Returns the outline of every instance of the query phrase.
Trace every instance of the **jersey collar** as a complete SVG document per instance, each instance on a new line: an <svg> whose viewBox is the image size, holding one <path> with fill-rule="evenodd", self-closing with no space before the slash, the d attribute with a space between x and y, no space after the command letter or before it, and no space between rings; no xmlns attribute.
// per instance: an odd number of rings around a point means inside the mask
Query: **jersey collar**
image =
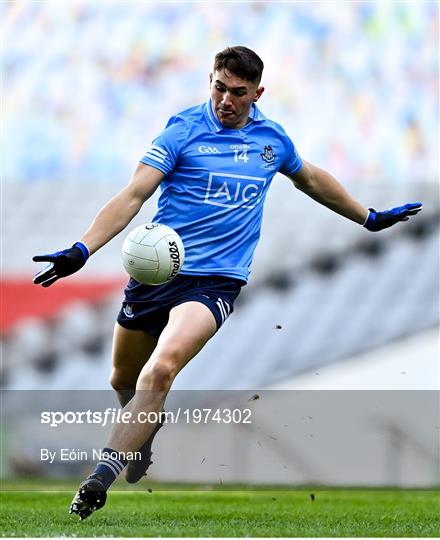
<svg viewBox="0 0 440 540"><path fill-rule="evenodd" d="M205 117L211 130L216 133L224 130L231 131L241 131L239 130L232 130L228 128L223 127L218 120L214 112L212 107L212 103L211 99L205 104L204 111ZM244 129L252 123L255 122L260 122L264 120L264 116L262 114L254 102L251 107L250 114L251 121L247 124L241 129Z"/></svg>

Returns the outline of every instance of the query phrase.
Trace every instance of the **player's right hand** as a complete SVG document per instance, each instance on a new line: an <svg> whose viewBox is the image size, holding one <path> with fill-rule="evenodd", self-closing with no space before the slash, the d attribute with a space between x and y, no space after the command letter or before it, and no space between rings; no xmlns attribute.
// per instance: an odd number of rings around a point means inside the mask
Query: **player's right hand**
<svg viewBox="0 0 440 540"><path fill-rule="evenodd" d="M33 262L50 262L48 266L34 276L33 283L40 284L44 287L48 287L60 278L65 277L74 273L84 266L90 255L87 246L81 242L76 242L72 247L67 249L50 254L44 255L38 255L33 257Z"/></svg>

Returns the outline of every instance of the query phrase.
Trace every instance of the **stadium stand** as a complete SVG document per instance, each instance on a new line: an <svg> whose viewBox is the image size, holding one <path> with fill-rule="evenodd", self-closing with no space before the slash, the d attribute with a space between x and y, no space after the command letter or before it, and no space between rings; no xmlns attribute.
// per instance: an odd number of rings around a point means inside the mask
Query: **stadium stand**
<svg viewBox="0 0 440 540"><path fill-rule="evenodd" d="M438 219L434 216L433 220L425 220L397 236L372 244L362 244L342 253L334 253L334 264L318 265L313 261L293 273L283 274L284 279L273 280L270 275L258 287L245 289L239 299L233 318L179 376L175 384L176 389L250 389L263 387L338 361L420 331L439 326L439 234ZM53 389L110 388L107 383L110 358L111 332L121 297L119 292L96 304L79 303L45 324L39 320L29 321L10 336L3 377L4 384L11 389ZM379 308L386 303L386 311Z"/></svg>
<svg viewBox="0 0 440 540"><path fill-rule="evenodd" d="M121 298L124 277L118 260L122 236L101 250L79 274L45 291L31 291L32 256L73 244L105 201L124 185L145 148L173 113L207 99L207 77L213 54L227 45L244 41L265 59L263 113L281 121L296 143L302 156L334 173L361 202L380 209L411 200L422 200L425 206L419 221L373 235L323 208L293 189L287 180L277 176L268 197L261 241L255 256L251 281L240 297L233 319L177 379L176 388L250 388L264 386L348 357L356 353L438 325L439 258L438 231L438 54L435 50L438 7L435 3L346 3L343 10L324 4L284 4L255 2L223 4L221 10L212 10L209 3L192 3L190 17L184 4L135 3L129 11L123 4L78 2L72 4L7 2L4 14L4 121L2 207L3 272L2 277L2 386L9 389L108 388L111 333ZM148 202L132 226L150 219L154 211L155 198ZM379 302L387 304L390 314L383 318L377 307Z"/></svg>
<svg viewBox="0 0 440 540"><path fill-rule="evenodd" d="M260 101L263 112L282 122L305 158L324 165L348 181L388 179L390 183L418 181L436 177L437 83L438 53L435 48L438 6L432 2L400 3L348 3L338 10L324 3L304 4L280 4L268 2L225 3L219 11L206 3L182 4L136 3L131 11L119 3L97 4L81 1L69 4L9 2L5 5L3 62L6 93L4 97L5 160L3 176L10 181L69 180L74 182L124 181L147 146L173 113L205 100L213 54L226 45L244 41L260 53L266 64L264 80L268 92ZM113 28L110 41L107 29Z"/></svg>

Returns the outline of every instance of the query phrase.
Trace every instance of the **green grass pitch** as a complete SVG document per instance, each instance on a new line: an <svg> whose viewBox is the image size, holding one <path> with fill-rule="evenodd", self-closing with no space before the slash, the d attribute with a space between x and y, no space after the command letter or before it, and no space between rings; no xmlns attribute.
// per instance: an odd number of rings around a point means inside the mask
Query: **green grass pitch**
<svg viewBox="0 0 440 540"><path fill-rule="evenodd" d="M232 490L226 486L215 486L210 490L205 486L203 491L191 486L152 486L151 493L146 490L147 483L133 492L118 486L110 491L106 506L81 523L76 516L68 516L68 509L76 486L72 484L8 484L3 482L1 497L0 535L4 536L59 537L63 536L82 537L118 536L123 537L265 537L438 537L440 533L440 499L437 490L389 490L305 488L286 490L278 488L243 488Z"/></svg>

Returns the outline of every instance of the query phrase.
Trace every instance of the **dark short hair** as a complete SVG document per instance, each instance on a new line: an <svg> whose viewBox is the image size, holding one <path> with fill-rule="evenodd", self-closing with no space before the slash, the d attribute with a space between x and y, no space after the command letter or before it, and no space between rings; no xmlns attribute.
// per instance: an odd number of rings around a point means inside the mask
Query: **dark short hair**
<svg viewBox="0 0 440 540"><path fill-rule="evenodd" d="M236 46L232 47L228 47L222 51L216 54L214 64L214 71L226 69L244 80L259 83L261 79L264 66L263 62L261 59L255 52L248 48L243 46Z"/></svg>

